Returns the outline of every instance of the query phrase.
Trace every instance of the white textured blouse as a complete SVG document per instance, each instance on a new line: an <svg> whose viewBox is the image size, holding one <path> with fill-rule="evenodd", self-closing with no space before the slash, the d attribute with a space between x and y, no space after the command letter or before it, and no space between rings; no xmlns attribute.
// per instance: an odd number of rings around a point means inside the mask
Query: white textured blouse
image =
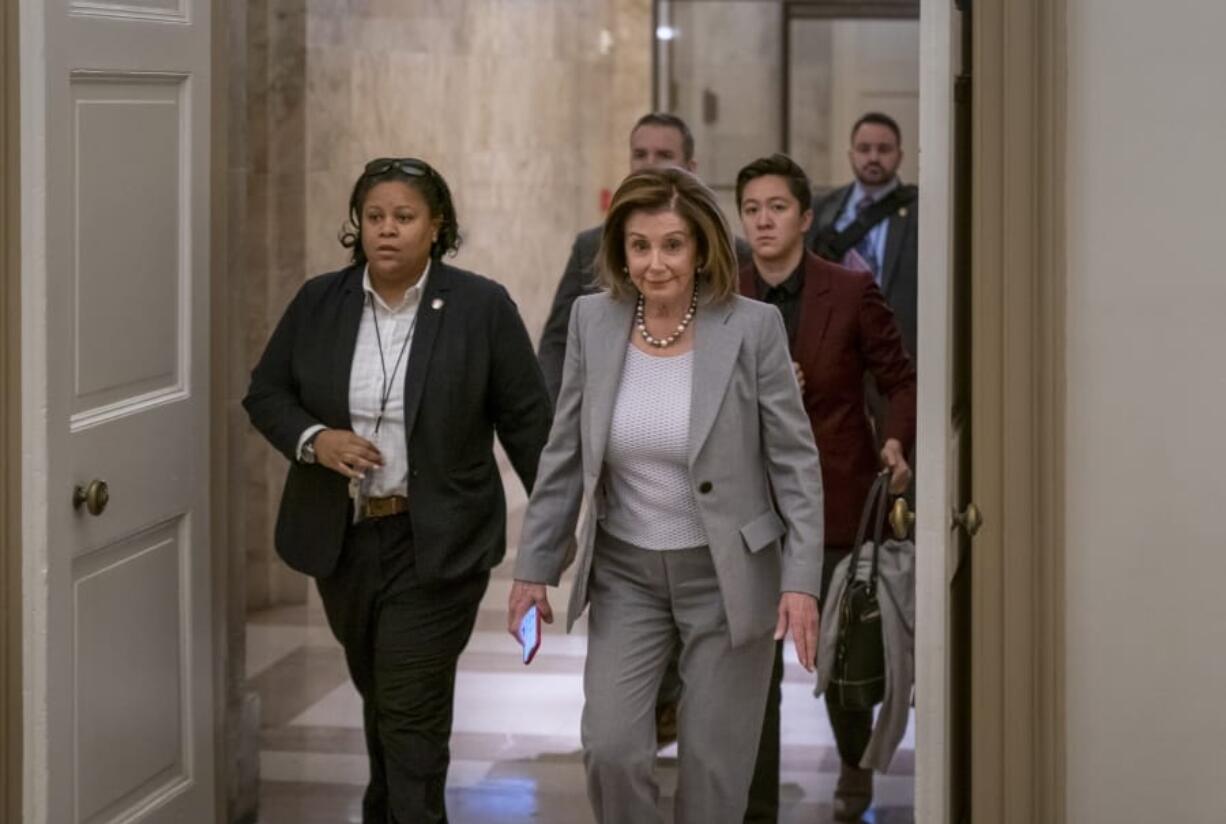
<svg viewBox="0 0 1226 824"><path fill-rule="evenodd" d="M648 355L629 344L611 423L605 457L607 504L602 527L615 537L644 549L662 550L690 548L708 544L700 517L688 467L688 449L693 361L693 353L664 357Z"/></svg>

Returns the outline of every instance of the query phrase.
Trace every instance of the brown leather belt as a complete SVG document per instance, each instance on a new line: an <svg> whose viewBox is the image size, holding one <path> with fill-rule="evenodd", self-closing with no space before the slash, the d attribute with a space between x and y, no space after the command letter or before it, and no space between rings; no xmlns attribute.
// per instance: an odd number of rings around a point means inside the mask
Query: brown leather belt
<svg viewBox="0 0 1226 824"><path fill-rule="evenodd" d="M363 500L360 514L362 519L381 518L408 512L409 508L408 497L400 495L394 495L385 497L371 497Z"/></svg>

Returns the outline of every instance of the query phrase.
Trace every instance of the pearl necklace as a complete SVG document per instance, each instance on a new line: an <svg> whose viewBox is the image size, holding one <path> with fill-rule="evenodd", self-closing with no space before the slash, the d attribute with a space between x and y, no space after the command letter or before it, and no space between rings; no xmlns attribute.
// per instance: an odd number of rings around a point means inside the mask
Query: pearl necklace
<svg viewBox="0 0 1226 824"><path fill-rule="evenodd" d="M641 292L638 297L635 312L635 324L643 340L649 345L656 348L666 348L675 343L684 333L694 318L698 303L698 291L695 287L689 307L675 331L670 335L662 339L657 339L649 333L645 321L645 298Z"/></svg>

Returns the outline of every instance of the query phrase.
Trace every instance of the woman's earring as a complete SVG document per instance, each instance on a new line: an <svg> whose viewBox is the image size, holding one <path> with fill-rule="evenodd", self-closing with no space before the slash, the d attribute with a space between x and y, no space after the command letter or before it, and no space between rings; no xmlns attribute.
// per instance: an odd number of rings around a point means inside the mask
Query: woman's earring
<svg viewBox="0 0 1226 824"><path fill-rule="evenodd" d="M623 265L622 270L623 268L623 273L627 274L628 276L628 267L627 265Z"/></svg>

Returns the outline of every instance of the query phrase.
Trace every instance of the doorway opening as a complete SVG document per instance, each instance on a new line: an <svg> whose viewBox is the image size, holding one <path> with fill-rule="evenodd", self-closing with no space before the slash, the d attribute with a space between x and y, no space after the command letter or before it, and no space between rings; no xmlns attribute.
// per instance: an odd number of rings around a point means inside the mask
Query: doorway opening
<svg viewBox="0 0 1226 824"><path fill-rule="evenodd" d="M715 190L733 226L740 228L735 201L736 172L751 159L781 151L806 170L815 193L815 220L831 219L844 207L855 179L848 160L853 125L864 113L881 112L898 123L903 157L897 176L904 183L919 183L920 93L920 3L916 0L866 3L825 1L789 2L655 0L654 96L657 107L684 118L694 133L699 175ZM813 697L813 679L789 659L783 690L781 821L807 804L827 810L841 762L823 705ZM911 820L915 813L916 725L913 717L889 771L875 777L873 813L878 821ZM910 329L915 328L915 302L890 289L890 275L878 272L879 282L900 318L910 312ZM904 218L888 218L888 230L900 244L916 226ZM898 262L912 269L903 275L915 284L914 260Z"/></svg>
<svg viewBox="0 0 1226 824"><path fill-rule="evenodd" d="M958 650L970 651L971 592L951 592L951 580L967 584L1001 573L998 547L987 557L981 547L972 571L968 542L950 529L954 516L965 517L971 482L983 473L956 456L970 454L952 443L960 432L969 434L969 418L949 411L987 388L967 385L966 375L976 371L965 342L986 295L983 279L1000 275L974 263L968 237L984 230L954 206L985 198L993 215L1002 210L999 181L983 175L975 179L987 189L972 189L970 144L983 145L984 133L971 134L984 117L970 108L1000 86L971 87L968 69L972 63L1000 68L1003 24L1000 15L977 8L988 21L971 23L969 2L881 0L874 2L712 2L700 0L655 0L643 30L646 71L634 74L636 58L617 64L629 51L616 28L593 28L594 48L608 57L621 92L635 116L650 108L678 113L692 125L699 148L700 172L723 198L726 214L734 215L732 186L736 168L747 158L784 150L797 156L820 184L833 186L846 180L838 161L850 122L839 127L837 112L870 105L888 110L903 125L907 146L924 146L925 161L903 175L920 184L923 204L920 327L925 345L918 350L921 378L917 542L920 546L917 697L912 789L907 789L906 815L934 823L967 819L971 763L986 773L983 745L970 746L973 720L967 712L970 674L946 665L969 666ZM361 745L351 725L330 727L302 706L296 714L287 712L283 731L263 733L263 741L313 755L341 755L339 759L314 759L316 772L353 786L360 771ZM907 40L908 60L920 62L907 89L893 84L846 94L839 91L848 76L860 77L854 48L835 54L835 43L887 43ZM614 187L622 172L623 140L628 123L613 118L600 125L613 148L597 147L585 121L568 124L578 159L576 169L597 169L594 178ZM535 332L565 257L564 248L542 266L536 281L515 281L511 289ZM552 227L564 246L573 231L599 221L595 188L564 201L570 213ZM312 669L332 667L330 678L344 680L336 664L301 655L276 671L266 668L253 673L271 686L278 677L291 681ZM475 174L456 187L457 193L476 192L493 202L508 193ZM338 198L335 181L318 172L309 181L312 204ZM1004 507L999 485L985 510L989 531L1000 524ZM266 289L264 324L274 303L279 310L290 294L283 283ZM1001 37L976 57L970 48L971 33L987 29ZM320 620L291 630L324 645L328 634ZM1017 72L1047 73L1051 64L1031 65L1025 49L1015 54ZM978 441L976 459L989 464L990 444L1000 438L999 430ZM1001 624L1000 614L976 625L981 645ZM724 53L709 44L733 36L750 44ZM1052 737L1054 709L1043 728L1052 752L1059 749L1058 736ZM825 724L812 698L799 690L796 695L813 707L810 725ZM320 215L307 214L315 242L324 237ZM1025 606L1014 611L1015 626L1027 626L1034 620ZM257 640L247 657L254 662L273 647ZM476 649L477 670L487 675L488 651ZM481 753L486 729L464 739ZM265 201L285 191L261 188L250 195ZM276 499L276 477L264 477L264 493ZM264 642L274 638L285 625L267 622ZM1057 0L1044 0L1045 14L1059 20ZM319 159L316 136L306 140L308 158ZM1030 15L1024 1L1006 3L1018 15ZM487 617L490 644L503 629ZM261 760L265 767L290 764L276 755ZM314 72L321 70L336 54L320 54ZM289 251L298 252L292 232L281 237ZM1021 646L1007 649L1011 659L1029 655ZM990 764L1003 763L1003 747L996 746ZM283 609L309 616L309 603ZM497 776L509 784L524 777L505 772ZM440 143L438 134L421 138L432 149ZM987 136L997 151L1003 141L995 131ZM249 522L247 541L264 527ZM347 699L338 694L326 696L338 708ZM254 518L270 518L266 500ZM452 163L464 176L467 165L460 157ZM738 25L738 15L753 16L753 24ZM298 276L323 269L299 266ZM1052 603L1059 593L1043 593L1044 603ZM1058 620L1043 630L1058 635ZM624 94L628 86L643 90L641 95ZM756 122L761 128L742 131L746 122ZM292 120L268 127L298 127ZM694 45L695 31L709 38ZM1056 667L1054 651L1044 666ZM1022 706L1021 700L993 706ZM534 760L524 750L519 761ZM289 795L304 788L284 787ZM1050 33L1050 24L1034 30ZM510 532L518 531L513 514Z"/></svg>

